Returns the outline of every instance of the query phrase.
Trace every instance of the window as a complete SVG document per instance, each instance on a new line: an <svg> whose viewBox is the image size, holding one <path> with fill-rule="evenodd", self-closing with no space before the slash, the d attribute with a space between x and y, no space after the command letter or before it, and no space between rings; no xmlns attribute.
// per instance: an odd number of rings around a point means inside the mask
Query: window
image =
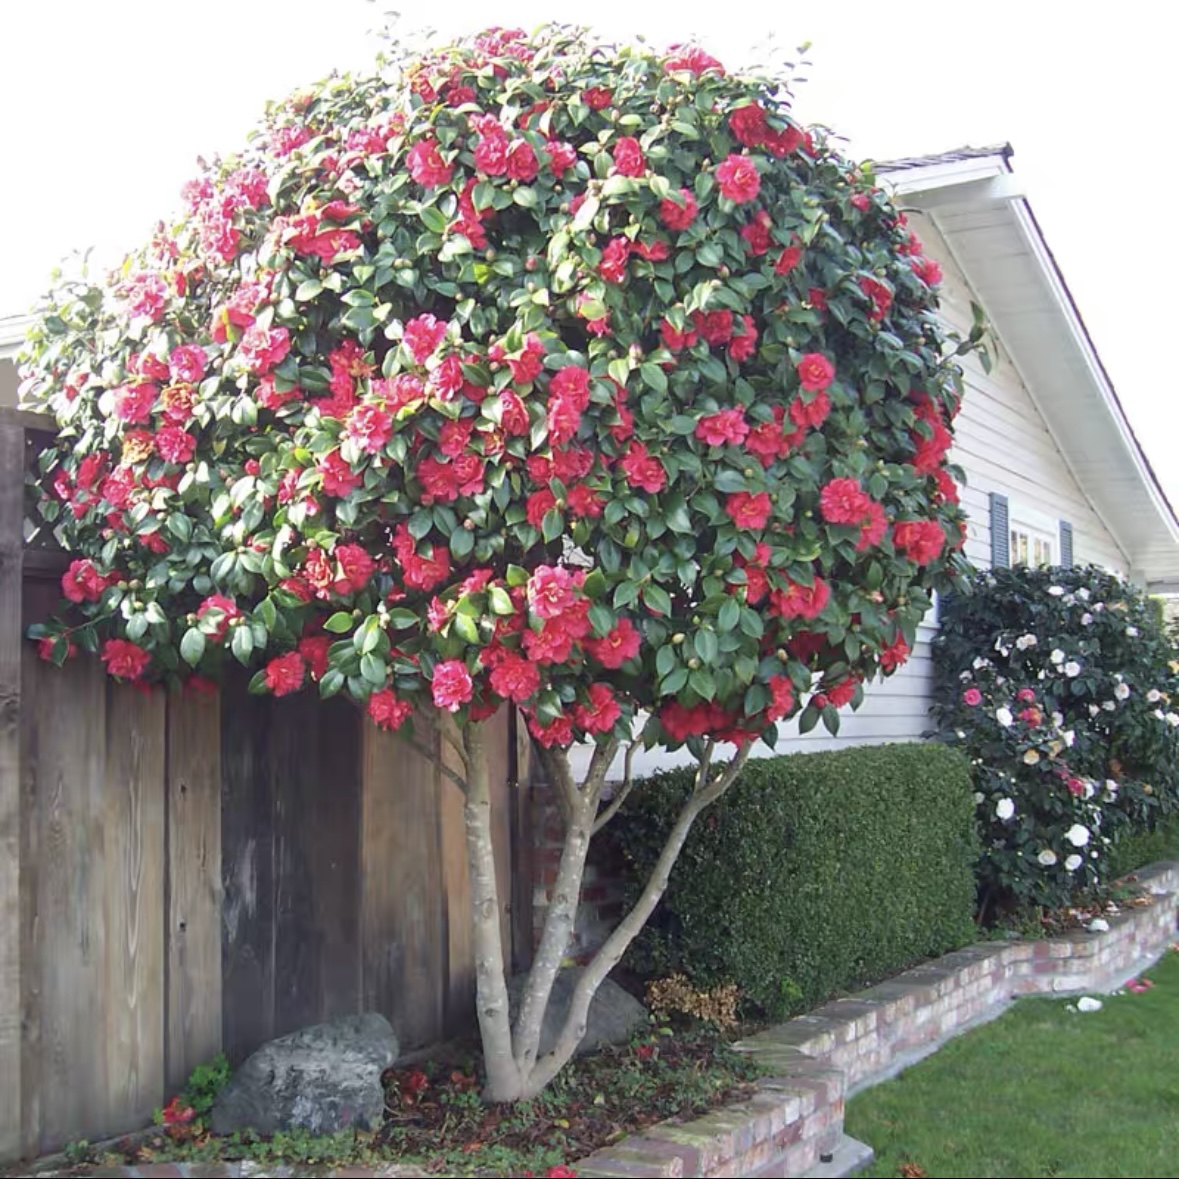
<svg viewBox="0 0 1179 1179"><path fill-rule="evenodd" d="M1057 560L1058 540L1058 523L1047 519L1040 520L1038 513L1020 509L1019 505L1013 504L1010 510L1009 539L1010 564L1014 566L1043 567L1055 564Z"/></svg>

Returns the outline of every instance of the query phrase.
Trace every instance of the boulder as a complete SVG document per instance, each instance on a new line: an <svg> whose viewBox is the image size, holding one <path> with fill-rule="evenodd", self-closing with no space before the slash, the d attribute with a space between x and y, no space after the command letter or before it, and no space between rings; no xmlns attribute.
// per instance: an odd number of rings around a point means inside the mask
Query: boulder
<svg viewBox="0 0 1179 1179"><path fill-rule="evenodd" d="M224 1135L249 1128L262 1135L299 1128L319 1136L350 1127L377 1129L384 1117L385 1099L380 1077L396 1060L400 1046L391 1025L381 1014L369 1013L348 1016L297 1031L264 1044L235 1071L215 1101L211 1121L213 1132Z"/></svg>
<svg viewBox="0 0 1179 1179"><path fill-rule="evenodd" d="M586 1033L576 1051L577 1056L606 1045L626 1043L647 1025L648 1014L644 1006L620 985L607 977L599 988L590 1005ZM540 1055L546 1055L554 1046L569 1009L574 988L582 972L582 968L573 967L560 970L555 981L551 997L542 1025L539 1046ZM511 1017L515 1019L526 980L525 976L514 976L508 983Z"/></svg>

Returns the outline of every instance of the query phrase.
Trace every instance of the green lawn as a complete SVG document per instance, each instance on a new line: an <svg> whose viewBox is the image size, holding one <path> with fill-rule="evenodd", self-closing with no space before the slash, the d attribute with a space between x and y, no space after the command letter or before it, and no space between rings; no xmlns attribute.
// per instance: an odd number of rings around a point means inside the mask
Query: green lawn
<svg viewBox="0 0 1179 1179"><path fill-rule="evenodd" d="M845 1131L875 1148L878 1160L867 1176L900 1176L904 1164L915 1164L908 1173L939 1179L954 1177L1022 1179L1037 1177L1179 1177L1179 953L1170 952L1149 975L1156 985L1148 993L1101 997L1105 1008L1091 1015L1068 1012L1069 1000L1026 999L993 1023L957 1039L895 1079L858 1095L848 1104Z"/></svg>

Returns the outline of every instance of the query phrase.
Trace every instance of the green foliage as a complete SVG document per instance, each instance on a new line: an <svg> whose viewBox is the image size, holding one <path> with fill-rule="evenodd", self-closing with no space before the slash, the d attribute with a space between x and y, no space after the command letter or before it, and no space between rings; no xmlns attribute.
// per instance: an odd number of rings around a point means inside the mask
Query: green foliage
<svg viewBox="0 0 1179 1179"><path fill-rule="evenodd" d="M1179 860L1179 816L1169 815L1150 828L1128 827L1121 829L1109 852L1108 874L1111 879L1117 879L1155 862L1167 860Z"/></svg>
<svg viewBox="0 0 1179 1179"><path fill-rule="evenodd" d="M255 669L252 690L283 695L317 682L321 695L348 694L393 729L423 700L475 721L511 697L550 745L625 734L638 708L655 714L646 738L678 744L706 733L745 742L799 711L833 729L864 681L903 663L934 590L963 573L961 512L947 455L962 391L957 356L979 343L947 334L937 313L940 273L868 167L846 160L828 135L795 124L786 79L729 74L705 55L608 44L554 25L531 37L499 31L387 60L371 76L334 78L272 106L252 142L185 187L186 210L107 282L67 281L46 300L25 354L25 401L57 414L60 439L39 461L40 513L78 557L64 580L69 612L35 632L56 662L76 648L101 654L113 676L146 682L216 676L234 660ZM558 598L544 597L540 574L558 567ZM579 549L583 573L562 566Z"/></svg>
<svg viewBox="0 0 1179 1179"><path fill-rule="evenodd" d="M858 987L973 939L975 841L969 767L960 755L935 745L897 744L751 761L730 791L698 820L673 871L667 894L631 960L644 973L682 972L700 987L733 981L766 1013L779 1018L812 1007L838 992ZM645 879L693 781L690 772L677 770L655 775L635 790L618 824L617 839L638 883Z"/></svg>
<svg viewBox="0 0 1179 1179"><path fill-rule="evenodd" d="M1096 567L1038 569L998 568L976 575L969 593L948 599L934 646L937 681L934 710L941 740L961 748L972 760L983 846L979 877L987 909L1025 904L1061 907L1077 889L1103 884L1112 874L1103 857L1126 830L1146 829L1175 808L1179 760L1179 662L1155 604L1137 588Z"/></svg>
<svg viewBox="0 0 1179 1179"><path fill-rule="evenodd" d="M216 1057L209 1063L196 1066L192 1071L185 1086L182 1096L183 1103L192 1108L197 1118L205 1119L211 1112L215 1101L222 1088L226 1085L230 1077L230 1065L224 1053L218 1053Z"/></svg>

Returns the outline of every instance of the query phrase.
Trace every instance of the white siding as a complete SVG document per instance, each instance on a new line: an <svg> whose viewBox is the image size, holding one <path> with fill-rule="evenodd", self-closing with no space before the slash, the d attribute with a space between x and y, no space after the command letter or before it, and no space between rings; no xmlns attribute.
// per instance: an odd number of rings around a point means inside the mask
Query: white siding
<svg viewBox="0 0 1179 1179"><path fill-rule="evenodd" d="M1074 561L1079 564L1093 562L1124 573L1130 568L1127 559L1077 483L1012 362L1003 353L987 375L975 355L965 361L966 395L956 426L956 445L950 456L967 474L961 501L970 518L966 554L978 568L990 566L990 492L1007 495L1013 516L1022 508L1056 523L1066 519L1074 529ZM931 724L928 712L932 686L932 666L929 643L936 631L931 617L919 629L917 646L908 664L889 679L867 685L864 703L858 711L842 710L840 735L833 739L821 726L804 736L786 730L775 751L759 744L754 755L838 748L849 745L918 740ZM969 286L929 218L913 216L913 226L925 244L927 254L938 259L946 276L941 301L946 322L965 336L971 323ZM636 774L693 762L686 750L674 755L658 750L635 757ZM588 752L577 763L588 765Z"/></svg>

